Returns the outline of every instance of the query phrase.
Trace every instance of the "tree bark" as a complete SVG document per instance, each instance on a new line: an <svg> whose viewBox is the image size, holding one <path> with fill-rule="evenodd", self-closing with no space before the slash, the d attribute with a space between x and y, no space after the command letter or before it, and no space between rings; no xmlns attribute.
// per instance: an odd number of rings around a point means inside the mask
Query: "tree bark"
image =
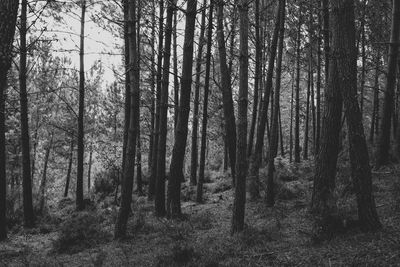
<svg viewBox="0 0 400 267"><path fill-rule="evenodd" d="M208 24L207 41L206 64L205 82L204 89L203 114L202 124L201 145L200 154L199 173L199 177L197 185L196 200L199 204L203 202L203 192L204 174L206 153L207 135L208 111L208 99L210 83L211 56L212 43L213 13L213 0L211 0L209 10Z"/></svg>
<svg viewBox="0 0 400 267"><path fill-rule="evenodd" d="M251 159L249 171L249 186L248 191L252 200L259 198L259 169L261 164L264 141L265 130L267 122L267 117L269 101L272 85L273 73L275 61L277 47L279 27L280 13L280 7L278 5L275 25L274 32L271 45L270 55L270 59L268 63L267 78L264 90L264 98L262 109L260 113L260 117L259 124L257 128L257 132L255 149ZM281 4L281 0L279 3Z"/></svg>
<svg viewBox="0 0 400 267"><path fill-rule="evenodd" d="M244 230L245 205L246 197L246 180L248 164L247 161L247 124L248 88L248 67L249 63L248 54L248 39L249 23L248 12L249 4L248 0L240 0L238 8L239 8L240 32L240 58L239 81L238 110L237 138L236 165L236 182L233 208L233 212L231 232L233 234Z"/></svg>
<svg viewBox="0 0 400 267"><path fill-rule="evenodd" d="M66 183L64 193L64 198L68 197L69 186L70 182L72 167L73 159L74 141L74 137L72 134L71 139L70 151L69 158L68 168L67 170Z"/></svg>
<svg viewBox="0 0 400 267"><path fill-rule="evenodd" d="M156 188L157 167L158 167L157 161L158 157L158 151L160 120L160 110L161 92L162 80L161 82L162 70L162 62L163 40L163 25L164 17L163 19L164 7L164 0L159 0L159 26L158 33L159 31L158 40L158 45L157 68L157 78L156 101L156 111L155 120L154 135L154 139L153 144L154 150L152 154L152 168L150 178L149 195L149 199L152 199L154 194L155 194Z"/></svg>
<svg viewBox="0 0 400 267"><path fill-rule="evenodd" d="M20 61L19 72L20 94L21 118L20 116L21 124L21 135L22 157L22 169L23 191L24 222L24 226L30 228L34 226L35 222L35 217L33 209L32 192L31 167L30 150L30 140L29 131L28 110L27 85L27 44L26 40L27 32L27 0L22 0L21 7L20 36Z"/></svg>
<svg viewBox="0 0 400 267"><path fill-rule="evenodd" d="M248 147L247 156L250 157L252 153L253 144L254 138L255 127L257 122L258 106L258 102L259 88L261 78L261 71L262 49L261 45L262 45L260 37L260 9L259 4L260 6L260 0L255 0L255 71L253 101L253 107L251 123L249 135Z"/></svg>
<svg viewBox="0 0 400 267"><path fill-rule="evenodd" d="M296 56L296 84L295 97L296 101L295 110L295 129L294 136L295 134L294 155L294 161L297 163L301 162L300 161L300 66L301 38L302 15L302 13L301 6L299 6L298 22L297 29L297 33Z"/></svg>
<svg viewBox="0 0 400 267"><path fill-rule="evenodd" d="M355 45L355 31L354 0L343 0L336 6L339 8L340 16L339 25L340 33L339 37L342 45L341 49L344 54L343 60L338 60L339 82L343 97L348 130L351 170L354 188L356 192L358 211L358 215L362 230L367 231L374 231L381 227L376 209L375 202L372 192L372 178L368 152L362 119L362 114L357 99L357 53Z"/></svg>
<svg viewBox="0 0 400 267"><path fill-rule="evenodd" d="M232 180L234 186L235 182L235 178L236 146L236 126L234 110L232 95L232 90L230 78L231 73L230 72L226 62L226 54L223 19L224 20L223 10L224 8L224 3L222 0L218 0L217 15L217 38L219 53L220 64L221 80L221 87L223 99L223 108L225 124L225 133L231 170L232 174Z"/></svg>
<svg viewBox="0 0 400 267"><path fill-rule="evenodd" d="M338 68L339 60L344 57L340 41L340 31L339 24L342 17L340 12L342 12L332 0L331 5L333 9L330 17L332 28L332 47L330 47L332 55L336 55L328 59L329 64L329 72L325 90L325 107L322 118L321 137L320 149L315 162L315 171L313 191L311 207L316 222L317 235L326 234L331 218L337 215L337 209L336 198L334 193L335 187L335 179L339 146L339 135L341 127L342 99L340 91L340 87L338 82L340 78ZM342 4L343 0L338 1Z"/></svg>
<svg viewBox="0 0 400 267"><path fill-rule="evenodd" d="M379 124L378 120L379 108L379 86L380 56L380 52L381 51L377 50L377 54L375 60L375 64L374 85L374 89L373 106L371 120L371 124L369 140L372 145L374 142L374 137L376 134L376 128L377 130Z"/></svg>
<svg viewBox="0 0 400 267"><path fill-rule="evenodd" d="M91 144L90 147L89 155L88 170L87 178L88 194L90 193L91 183L91 173L92 165L93 149L93 144Z"/></svg>
<svg viewBox="0 0 400 267"><path fill-rule="evenodd" d="M128 219L131 211L132 192L135 163L135 157L136 153L138 125L140 109L139 110L140 99L139 82L137 73L139 69L139 63L137 58L136 35L136 0L129 0L129 3L127 7L129 10L129 24L128 28L129 42L129 61L130 71L129 75L130 79L131 98L130 117L128 138L125 168L123 172L121 200L121 204L116 221L114 232L114 239L120 239L125 237Z"/></svg>
<svg viewBox="0 0 400 267"><path fill-rule="evenodd" d="M170 174L168 186L167 216L168 215L173 218L181 215L180 196L181 181L183 180L183 169L188 129L188 120L190 108L190 98L192 82L193 52L194 35L196 14L196 10L197 0L187 0L185 33L183 55L182 72L180 98L178 121L175 134L175 139L170 167Z"/></svg>
<svg viewBox="0 0 400 267"><path fill-rule="evenodd" d="M7 74L11 64L12 47L16 25L18 6L19 5L18 1L12 0L0 1L0 17L2 18L0 21L0 241L7 239L6 201L6 193L7 189L6 174L6 155L5 124L5 101L7 86Z"/></svg>
<svg viewBox="0 0 400 267"><path fill-rule="evenodd" d="M197 181L198 156L198 140L199 108L200 88L200 84L202 61L204 43L205 29L206 7L206 0L204 0L202 8L201 22L199 39L198 46L198 53L196 61L196 69L195 92L193 110L192 132L191 153L191 162L190 185L196 185Z"/></svg>
<svg viewBox="0 0 400 267"><path fill-rule="evenodd" d="M170 69L171 42L172 38L173 16L176 0L168 0L168 4L165 31L165 43L163 69L162 86L160 106L160 121L158 151L157 168L156 189L155 206L156 216L165 216L166 212L165 205L165 180L166 172L165 174L166 166L166 146L168 122L168 96Z"/></svg>
<svg viewBox="0 0 400 267"><path fill-rule="evenodd" d="M280 0L279 4L280 8L279 25L279 32L278 51L276 73L273 113L271 129L271 139L268 154L267 180L266 182L267 186L266 195L266 205L270 207L274 205L275 201L274 192L274 173L275 169L274 164L274 160L277 154L278 146L279 123L280 103L280 94L281 80L282 64L284 37L285 11L285 0Z"/></svg>
<svg viewBox="0 0 400 267"><path fill-rule="evenodd" d="M381 121L378 146L376 154L376 166L377 168L388 163L389 159L391 120L393 114L394 95L396 83L396 74L397 66L398 50L400 38L399 39L400 31L400 0L394 0L393 2L392 19L391 34L389 52L387 77Z"/></svg>
<svg viewBox="0 0 400 267"><path fill-rule="evenodd" d="M175 10L174 13L174 19L173 40L173 53L174 83L174 127L175 129L178 121L179 103L179 86L178 65L177 44L177 24L178 26L177 17L177 10Z"/></svg>
<svg viewBox="0 0 400 267"><path fill-rule="evenodd" d="M80 4L81 6L81 22L80 45L79 55L80 59L79 82L79 102L78 125L78 136L77 169L76 194L76 210L84 210L83 191L83 182L84 160L84 107L85 103L84 99L85 95L85 84L84 61L84 38L86 6L86 0L81 0Z"/></svg>
<svg viewBox="0 0 400 267"><path fill-rule="evenodd" d="M44 166L41 183L40 188L40 206L39 204L40 210L40 214L44 215L43 214L46 200L46 192L47 178L47 174L48 164L49 158L53 143L54 132L52 132L51 135L50 140L46 148L46 150L44 162Z"/></svg>

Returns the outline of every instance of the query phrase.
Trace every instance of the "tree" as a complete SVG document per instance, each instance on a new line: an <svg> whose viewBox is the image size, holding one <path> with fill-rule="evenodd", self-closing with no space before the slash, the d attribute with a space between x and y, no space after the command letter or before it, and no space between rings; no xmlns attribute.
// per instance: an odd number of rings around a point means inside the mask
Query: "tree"
<svg viewBox="0 0 400 267"><path fill-rule="evenodd" d="M205 41L204 39L205 31L206 6L206 0L204 0L203 5L201 18L201 22L199 40L196 63L196 70L195 89L195 93L193 110L192 133L191 159L191 167L190 182L192 185L196 185L197 181L198 152L198 135L199 113L200 84L201 70L203 53L203 49Z"/></svg>
<svg viewBox="0 0 400 267"><path fill-rule="evenodd" d="M6 192L7 188L6 177L6 154L5 131L5 98L7 86L7 74L11 64L12 47L16 25L18 6L18 1L10 0L0 2L0 17L2 18L0 21L0 241L7 238L6 204Z"/></svg>
<svg viewBox="0 0 400 267"><path fill-rule="evenodd" d="M27 44L26 40L27 34L27 7L28 5L27 0L22 0L21 7L20 37L20 66L19 71L20 93L21 119L21 132L22 154L23 195L24 211L24 223L26 227L33 227L35 223L35 218L33 209L32 192L31 167L30 160L30 140L29 133L28 110L27 87Z"/></svg>
<svg viewBox="0 0 400 267"><path fill-rule="evenodd" d="M129 62L130 70L129 77L131 97L129 130L128 135L128 141L127 145L125 169L123 171L123 175L121 199L121 204L115 226L114 235L115 240L125 237L128 219L131 211L131 207L135 161L137 142L137 138L139 114L139 104L140 96L138 76L137 73L139 69L139 63L137 59L136 34L136 0L129 0L128 5L125 7L129 9L128 43L129 45Z"/></svg>
<svg viewBox="0 0 400 267"><path fill-rule="evenodd" d="M165 44L164 48L162 86L160 106L160 113L158 149L157 170L156 185L155 208L155 212L156 216L164 216L166 212L165 207L165 169L167 130L167 126L168 120L167 116L168 108L168 94L169 86L170 66L171 44L172 39L173 15L176 3L176 1L168 0L167 15L165 29Z"/></svg>
<svg viewBox="0 0 400 267"><path fill-rule="evenodd" d="M259 197L259 171L261 163L262 157L262 151L264 143L264 139L265 131L267 123L267 117L269 102L272 86L273 73L275 61L277 47L279 27L280 13L280 6L278 5L276 13L275 27L271 43L270 58L268 64L267 75L266 82L264 90L263 104L260 113L260 119L258 124L255 148L251 159L249 171L249 191L251 199L255 199Z"/></svg>
<svg viewBox="0 0 400 267"><path fill-rule="evenodd" d="M188 129L188 120L190 108L190 99L192 80L193 52L194 34L196 14L196 10L197 0L188 0L187 2L185 31L183 55L181 86L178 119L175 134L175 140L172 153L172 157L170 167L170 173L168 187L167 210L167 215L174 217L180 216L181 212L180 199L180 190L181 182L183 179L183 167L186 145Z"/></svg>
<svg viewBox="0 0 400 267"><path fill-rule="evenodd" d="M296 84L295 97L296 101L295 108L295 131L294 136L295 134L294 151L294 161L297 163L301 162L300 161L300 65L301 41L301 37L302 15L302 9L301 4L298 8L299 13L298 16L297 33L296 56Z"/></svg>
<svg viewBox="0 0 400 267"><path fill-rule="evenodd" d="M219 55L221 87L223 100L223 106L225 129L225 136L228 149L228 153L229 157L231 170L232 174L233 184L235 184L235 178L236 146L236 124L235 119L231 85L230 76L231 74L228 68L226 56L226 51L224 29L224 23L223 25L224 15L223 11L224 7L224 3L223 0L218 0L217 15L217 39L218 45Z"/></svg>
<svg viewBox="0 0 400 267"><path fill-rule="evenodd" d="M160 107L161 95L162 79L161 81L162 75L162 62L163 58L162 53L163 49L164 17L163 18L164 10L164 0L159 0L159 18L158 49L157 62L156 85L156 105L155 122L153 132L154 130L153 137L154 135L153 145L154 149L152 155L152 167L150 179L149 195L150 200L155 192L157 172L157 167L158 151L159 147L158 144L159 140L160 118ZM154 187L154 192L152 191Z"/></svg>
<svg viewBox="0 0 400 267"><path fill-rule="evenodd" d="M260 36L260 0L256 0L255 3L255 12L254 10L255 18L255 55L256 53L255 60L255 69L253 101L253 107L251 123L249 134L248 149L247 155L250 157L252 153L253 142L257 119L258 109L258 100L259 88L262 80L261 73L262 63L261 65L262 57L262 44Z"/></svg>
<svg viewBox="0 0 400 267"><path fill-rule="evenodd" d="M236 168L236 180L235 193L233 207L233 212L231 234L243 231L244 227L245 204L246 198L246 180L248 164L247 163L247 117L248 95L248 67L249 63L248 54L248 37L249 25L248 12L249 4L248 0L240 0L238 7L239 8L240 28L240 55L239 86L238 111L237 137Z"/></svg>
<svg viewBox="0 0 400 267"><path fill-rule="evenodd" d="M389 159L390 137L391 124L391 120L393 115L394 99L394 95L396 84L397 59L399 53L398 49L400 40L400 0L393 0L391 35L390 40L388 63L388 68L386 86L384 98L383 108L381 118L381 122L379 136L379 141L376 154L376 168L388 163Z"/></svg>
<svg viewBox="0 0 400 267"><path fill-rule="evenodd" d="M84 123L85 101L84 99L85 95L85 79L84 58L84 54L85 24L86 4L86 0L81 0L80 4L81 10L81 17L80 24L81 22L80 43L79 56L80 60L79 79L79 102L78 125L77 156L77 171L76 194L76 210L84 210L83 191L84 153Z"/></svg>
<svg viewBox="0 0 400 267"><path fill-rule="evenodd" d="M365 230L374 230L381 227L377 215L372 190L371 173L362 122L361 114L357 99L356 59L355 40L354 4L353 0L345 0L335 1L331 0L330 4L332 12L330 17L332 38L331 52L333 56L330 59L328 87L326 89L326 104L322 123L321 140L321 146L316 161L316 173L314 179L314 185L312 203L312 210L314 214L319 234L324 234L328 231L332 231L332 225L338 215L334 191L337 160L339 148L339 134L341 126L342 99L344 100L345 110L349 132L350 158L353 183L356 193L360 226Z"/></svg>
<svg viewBox="0 0 400 267"><path fill-rule="evenodd" d="M202 125L201 142L200 156L199 171L199 176L197 186L196 197L196 201L200 204L203 200L203 192L204 174L205 164L207 136L208 111L208 99L210 83L211 56L212 42L212 33L213 25L212 21L213 17L213 0L211 0L209 10L208 24L207 41L206 64L206 69L204 90L203 113Z"/></svg>
<svg viewBox="0 0 400 267"><path fill-rule="evenodd" d="M281 80L282 64L284 35L285 15L285 0L280 0L279 4L280 8L279 23L279 33L278 52L276 72L276 77L274 97L274 103L272 117L271 135L271 139L269 148L267 174L267 184L266 201L267 206L274 206L274 181L273 177L275 169L274 164L274 160L277 154L278 144L278 121L280 110L280 94Z"/></svg>
<svg viewBox="0 0 400 267"><path fill-rule="evenodd" d="M69 186L70 182L72 167L73 160L74 142L74 137L75 136L71 135L71 139L69 159L68 167L67 172L65 188L63 196L64 196L64 198L68 197Z"/></svg>

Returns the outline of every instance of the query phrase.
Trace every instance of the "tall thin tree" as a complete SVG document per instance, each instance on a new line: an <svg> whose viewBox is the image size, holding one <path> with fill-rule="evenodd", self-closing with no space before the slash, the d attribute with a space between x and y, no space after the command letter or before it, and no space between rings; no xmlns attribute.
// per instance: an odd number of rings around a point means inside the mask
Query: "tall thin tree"
<svg viewBox="0 0 400 267"><path fill-rule="evenodd" d="M231 233L235 233L243 231L244 227L246 192L246 180L248 164L247 163L247 117L248 95L248 67L249 63L248 54L248 41L249 23L248 12L249 4L248 0L240 0L238 7L239 8L240 32L240 58L239 81L238 115L237 133L236 172L236 179L235 194L233 206L233 212Z"/></svg>
<svg viewBox="0 0 400 267"><path fill-rule="evenodd" d="M6 180L6 151L5 128L5 100L7 87L7 77L8 71L11 66L12 54L12 47L16 25L19 2L14 0L6 0L4 1L0 1L0 17L2 18L0 21L0 241L1 241L7 238L6 200L7 183Z"/></svg>
<svg viewBox="0 0 400 267"><path fill-rule="evenodd" d="M179 108L178 121L175 133L175 139L170 167L170 174L168 186L167 214L172 217L176 217L181 214L180 195L181 182L183 179L183 169L188 129L188 120L190 108L190 98L192 82L193 52L194 35L196 14L196 10L197 0L187 0L186 19L182 69L181 87L180 96L180 103Z"/></svg>

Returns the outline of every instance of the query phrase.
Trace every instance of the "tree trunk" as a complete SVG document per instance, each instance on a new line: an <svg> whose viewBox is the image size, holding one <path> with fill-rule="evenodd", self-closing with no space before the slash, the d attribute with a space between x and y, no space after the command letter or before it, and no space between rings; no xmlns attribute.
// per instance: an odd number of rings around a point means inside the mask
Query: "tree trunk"
<svg viewBox="0 0 400 267"><path fill-rule="evenodd" d="M295 110L295 131L294 136L295 134L294 156L294 161L297 163L301 162L300 161L300 66L301 38L302 15L302 13L301 6L299 6L298 22L297 29L297 33L296 56L296 86L295 97L296 101Z"/></svg>
<svg viewBox="0 0 400 267"><path fill-rule="evenodd" d="M86 0L81 0L80 4L81 6L81 22L80 45L80 50L79 54L80 60L79 83L79 103L78 126L78 141L77 164L76 199L76 210L84 210L83 191L83 182L84 160L84 108L85 100L84 102L85 90L85 84L84 61L84 37L85 22L86 4Z"/></svg>
<svg viewBox="0 0 400 267"><path fill-rule="evenodd" d="M315 162L315 171L313 191L311 207L315 219L317 234L319 236L329 232L329 225L331 218L337 215L337 207L335 193L335 179L339 146L339 135L341 127L342 100L339 83L339 59L344 57L340 41L340 30L339 25L342 18L341 13L343 11L337 8L334 0L331 0L331 6L336 8L332 10L331 18L332 32L332 47L330 47L332 54L338 55L328 59L330 66L328 67L329 71L328 79L325 89L325 107L322 118L321 137L320 149ZM343 2L343 0L337 2Z"/></svg>
<svg viewBox="0 0 400 267"><path fill-rule="evenodd" d="M124 65L125 77L125 91L124 114L124 126L123 147L122 166L122 170L126 169L125 168L126 147L127 147L129 127L130 115L130 88L129 79L130 81L129 74L129 56L128 23L129 18L128 9L128 4L129 6L128 0L123 0L122 5L123 3L124 23L124 61L125 67ZM117 183L117 190L119 186L119 183Z"/></svg>
<svg viewBox="0 0 400 267"><path fill-rule="evenodd" d="M330 55L329 57L330 51L330 28L329 30L330 24L329 5L328 0L322 0L322 4L323 22L323 32L324 48L325 64L324 68L325 80L325 87L329 86L328 85L329 77L329 63Z"/></svg>
<svg viewBox="0 0 400 267"><path fill-rule="evenodd" d="M154 150L152 154L152 168L150 178L149 195L149 199L152 199L155 193L156 189L157 166L158 167L157 161L158 159L158 151L160 120L160 108L161 94L161 90L162 62L163 40L163 25L164 17L163 19L164 7L164 0L159 0L159 26L158 33L159 31L158 40L158 45L157 68L157 78L156 101L156 111L155 120L154 135L154 139L153 144Z"/></svg>
<svg viewBox="0 0 400 267"><path fill-rule="evenodd" d="M192 136L191 149L191 164L190 185L196 185L197 181L198 152L198 140L199 108L200 88L200 84L202 61L204 43L205 29L206 7L206 0L204 0L202 10L200 30L199 40L198 45L198 53L196 61L196 72L195 89L195 93L193 109Z"/></svg>
<svg viewBox="0 0 400 267"><path fill-rule="evenodd" d="M253 107L251 123L249 135L248 147L247 156L249 157L251 156L254 138L255 126L256 126L258 109L258 100L259 88L261 76L261 69L262 51L260 35L260 9L259 4L260 6L260 0L255 0L255 58L255 69L254 88Z"/></svg>
<svg viewBox="0 0 400 267"><path fill-rule="evenodd" d="M248 0L240 0L239 5L240 33L240 58L239 81L238 110L237 140L236 165L236 183L233 207L233 213L231 233L236 233L244 230L245 205L246 197L246 191L247 161L247 117L248 95L248 67L249 63L248 56L248 37L249 25L248 12L249 4Z"/></svg>
<svg viewBox="0 0 400 267"><path fill-rule="evenodd" d="M12 0L0 1L0 17L2 18L0 21L0 241L5 240L7 236L6 207L6 192L7 188L6 175L6 151L5 128L5 101L7 85L7 75L8 71L11 66L11 54L13 41L16 24L19 1Z"/></svg>
<svg viewBox="0 0 400 267"><path fill-rule="evenodd" d="M357 99L357 52L355 48L355 31L354 0L342 0L337 6L340 18L338 27L340 31L339 36L342 47L341 48L345 56L338 60L339 82L343 98L348 128L349 144L349 150L352 176L354 188L356 192L359 220L364 231L371 231L376 230L381 227L377 213L374 198L372 192L372 180L371 169L369 163L369 156L362 121L362 114Z"/></svg>
<svg viewBox="0 0 400 267"><path fill-rule="evenodd" d="M250 194L252 200L259 198L259 169L261 164L264 141L265 130L267 123L267 117L269 101L272 85L273 73L275 61L279 29L280 12L280 8L278 5L275 26L272 41L270 53L270 59L268 63L267 78L264 90L264 99L262 109L260 113L260 119L259 124L257 128L257 132L255 149L251 159L249 171L249 186L248 190ZM279 3L281 4L281 0Z"/></svg>
<svg viewBox="0 0 400 267"><path fill-rule="evenodd" d="M39 204L40 210L40 214L44 215L43 214L46 200L46 192L47 178L47 174L48 164L50 153L52 146L53 142L54 132L52 132L51 135L50 140L47 146L45 156L44 162L44 166L41 183L40 188L40 206Z"/></svg>
<svg viewBox="0 0 400 267"><path fill-rule="evenodd" d="M376 155L376 167L378 168L383 165L387 164L389 161L389 157L391 120L393 113L394 95L396 83L396 74L399 42L400 40L399 36L400 34L400 1L398 0L393 1L392 19L391 34L389 51L388 66L387 79L384 100L381 123L380 128L379 138L379 142Z"/></svg>
<svg viewBox="0 0 400 267"><path fill-rule="evenodd" d="M217 37L219 53L220 64L221 80L221 85L223 100L223 108L225 124L225 133L229 156L230 166L232 174L233 184L235 184L235 178L236 146L236 126L234 110L232 95L232 90L230 78L231 73L229 71L226 61L226 54L223 19L224 20L223 10L224 8L224 3L222 0L218 0L217 15Z"/></svg>
<svg viewBox="0 0 400 267"><path fill-rule="evenodd" d="M279 25L279 36L278 51L276 73L276 77L274 97L273 115L272 119L271 132L271 139L268 154L267 180L266 182L267 186L266 195L266 205L270 207L274 205L275 201L274 192L274 173L275 169L274 164L274 160L277 154L278 146L279 123L280 103L280 94L281 80L282 64L284 37L285 11L285 0L280 0L279 4L280 8Z"/></svg>
<svg viewBox="0 0 400 267"><path fill-rule="evenodd" d="M20 61L19 72L20 94L21 118L20 116L21 124L21 135L22 157L22 169L23 191L24 222L25 227L32 228L35 223L35 218L33 209L32 194L32 187L30 157L30 141L29 130L28 111L27 84L27 45L26 41L27 29L27 0L22 0L21 8L20 35Z"/></svg>
<svg viewBox="0 0 400 267"><path fill-rule="evenodd" d="M321 121L321 73L322 63L321 42L321 30L322 18L320 14L318 16L318 21L319 27L317 43L317 74L316 95L316 126L315 147L315 156L318 154L320 145L320 141Z"/></svg>
<svg viewBox="0 0 400 267"><path fill-rule="evenodd" d="M138 195L142 196L143 194L142 171L142 165L141 142L141 128L140 111L139 113L139 118L137 122L138 123L137 128L137 146L136 155L137 159L136 166L137 170L136 177L137 189ZM140 79L141 71L140 73L141 67L140 69L141 55L141 26L140 28L141 22L142 7L140 1L138 1L137 22L137 46L136 44L137 50L137 60L138 68L136 72L137 80L140 87ZM139 99L141 99L141 93L139 90ZM141 104L141 100L139 100L139 105Z"/></svg>
<svg viewBox="0 0 400 267"><path fill-rule="evenodd" d="M177 10L175 10L174 13L174 19L173 40L173 53L174 83L174 127L175 129L178 121L179 103L179 86L178 69L178 65L177 44L177 24L178 26L177 17Z"/></svg>
<svg viewBox="0 0 400 267"><path fill-rule="evenodd" d="M167 214L173 218L181 215L180 194L181 181L183 180L183 166L187 139L188 127L188 120L190 109L190 99L192 80L193 52L194 35L196 14L196 10L197 0L187 0L185 34L183 56L181 86L180 101L177 128L176 126L174 147L173 147L168 188Z"/></svg>
<svg viewBox="0 0 400 267"><path fill-rule="evenodd" d="M155 43L155 26L156 22L155 15L155 1L152 1L151 18L152 16L151 31L152 34L150 39L151 51L151 67L150 76L151 98L151 102L150 113L151 111L150 131L148 161L148 173L150 173L152 169L153 164L152 159L152 154L154 150L154 143L155 111L155 47L154 49ZM154 179L149 179L149 188L148 197L151 198L154 194L155 186ZM149 195L151 190L151 196Z"/></svg>
<svg viewBox="0 0 400 267"><path fill-rule="evenodd" d="M371 120L371 124L369 140L372 145L374 142L374 137L376 133L376 128L378 128L378 123L379 105L379 80L380 56L380 52L378 48L377 53L375 60L375 65L374 86L374 91L373 104Z"/></svg>
<svg viewBox="0 0 400 267"><path fill-rule="evenodd" d="M168 117L168 96L170 69L170 62L172 33L174 8L176 4L176 0L169 0L168 3L165 31L165 42L164 57L163 68L162 87L160 107L160 121L158 150L157 169L156 187L155 208L156 216L165 216L166 212L165 205L165 184L166 168L165 164L166 156L166 143L167 139Z"/></svg>
<svg viewBox="0 0 400 267"><path fill-rule="evenodd" d="M88 185L87 183L88 187L88 194L90 193L91 183L91 174L92 164L93 148L93 144L91 144L90 147L89 155L88 170L87 179Z"/></svg>
<svg viewBox="0 0 400 267"><path fill-rule="evenodd" d="M74 141L74 137L72 134L71 139L70 151L69 158L68 168L67 170L66 183L64 193L64 198L68 197L68 193L69 189L70 180L72 168L73 159Z"/></svg>
<svg viewBox="0 0 400 267"><path fill-rule="evenodd" d="M294 89L294 70L293 73L291 76L292 81L291 90L290 110L290 132L289 147L289 158L290 164L293 160L293 113Z"/></svg>
<svg viewBox="0 0 400 267"><path fill-rule="evenodd" d="M139 82L137 73L139 69L139 63L137 58L136 35L136 0L130 0L127 7L129 10L129 24L128 28L129 42L129 58L130 74L129 72L131 95L131 102L130 117L128 138L125 168L123 171L123 176L121 190L122 190L121 197L121 204L116 221L114 233L114 238L119 239L124 237L126 233L127 223L131 210L132 193L136 150L139 115L140 109L139 110L140 99Z"/></svg>
<svg viewBox="0 0 400 267"><path fill-rule="evenodd" d="M200 154L199 173L199 177L197 185L196 200L199 204L203 202L203 191L204 175L206 152L207 134L208 112L208 100L210 81L211 57L212 42L213 14L213 0L211 0L209 9L208 26L207 41L206 64L205 82L204 89L203 114L202 124L201 145Z"/></svg>

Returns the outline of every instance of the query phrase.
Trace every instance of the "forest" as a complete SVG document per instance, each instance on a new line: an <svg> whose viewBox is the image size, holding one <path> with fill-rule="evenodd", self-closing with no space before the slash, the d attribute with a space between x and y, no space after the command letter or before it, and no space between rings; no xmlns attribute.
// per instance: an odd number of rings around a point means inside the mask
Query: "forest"
<svg viewBox="0 0 400 267"><path fill-rule="evenodd" d="M58 0L0 0L0 266L400 266L400 0Z"/></svg>

